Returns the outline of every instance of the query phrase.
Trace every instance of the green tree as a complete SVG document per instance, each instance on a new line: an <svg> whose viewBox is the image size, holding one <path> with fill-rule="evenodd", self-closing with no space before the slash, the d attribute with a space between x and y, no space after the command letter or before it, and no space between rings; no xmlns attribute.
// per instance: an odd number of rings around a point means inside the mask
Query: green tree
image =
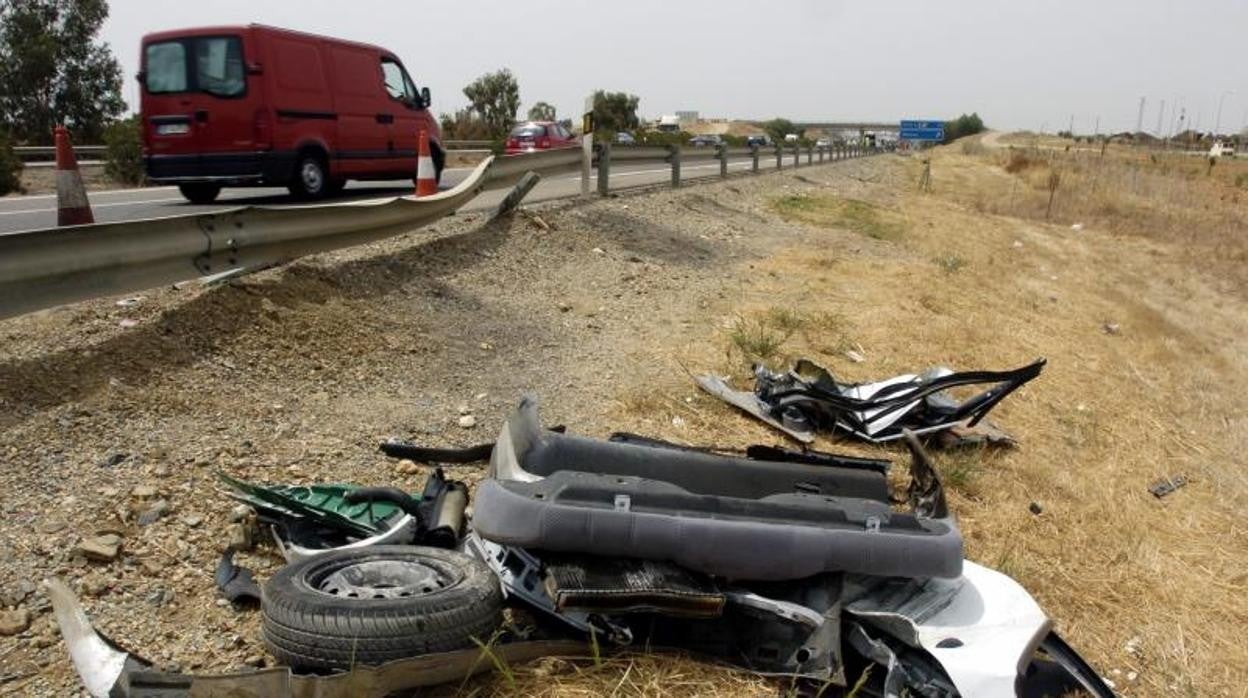
<svg viewBox="0 0 1248 698"><path fill-rule="evenodd" d="M627 131L637 128L639 124L637 113L639 102L638 96L622 92L607 92L603 90L596 90L593 95L593 115L595 131L613 134L620 131Z"/></svg>
<svg viewBox="0 0 1248 698"><path fill-rule="evenodd" d="M532 121L555 121L557 117L555 107L547 102L539 101L532 106L528 112L528 119Z"/></svg>
<svg viewBox="0 0 1248 698"><path fill-rule="evenodd" d="M471 108L485 124L493 138L499 138L506 134L514 122L520 103L519 88L516 79L508 69L504 68L496 72L483 75L464 88L463 92L470 102Z"/></svg>
<svg viewBox="0 0 1248 698"><path fill-rule="evenodd" d="M762 124L762 127L769 137L771 142L783 144L785 141L785 135L792 133L797 133L796 127L792 121L782 118L774 118Z"/></svg>
<svg viewBox="0 0 1248 698"><path fill-rule="evenodd" d="M442 114L440 118L441 129L443 138L449 140L494 140L495 136L491 132L489 126L470 108L458 109L454 114Z"/></svg>
<svg viewBox="0 0 1248 698"><path fill-rule="evenodd" d="M13 150L11 141L4 128L0 127L0 196L13 192L21 190L20 179L20 174L23 168L22 163Z"/></svg>
<svg viewBox="0 0 1248 698"><path fill-rule="evenodd" d="M977 113L973 113L969 115L963 114L956 119L946 122L944 143L949 143L959 138L970 135L982 132L985 128L984 123Z"/></svg>
<svg viewBox="0 0 1248 698"><path fill-rule="evenodd" d="M142 153L142 127L140 118L136 115L113 123L106 128L103 137L106 148L106 160L105 171L116 182L129 185L139 185L145 182L145 171Z"/></svg>
<svg viewBox="0 0 1248 698"><path fill-rule="evenodd" d="M94 141L101 137L105 126L125 108L120 93L122 77L121 68L107 44L97 42L96 37L109 12L107 0L6 0L0 3L0 126L7 127L12 137L21 142L51 144L54 126L60 122L70 127L78 143Z"/></svg>

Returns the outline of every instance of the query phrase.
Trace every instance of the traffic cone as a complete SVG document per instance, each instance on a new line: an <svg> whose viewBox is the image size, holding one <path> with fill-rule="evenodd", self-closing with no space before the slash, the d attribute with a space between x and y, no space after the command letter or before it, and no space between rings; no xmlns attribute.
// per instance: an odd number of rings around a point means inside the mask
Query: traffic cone
<svg viewBox="0 0 1248 698"><path fill-rule="evenodd" d="M62 124L55 128L56 179L58 210L58 226L90 224L94 223L93 215L78 167L68 131Z"/></svg>
<svg viewBox="0 0 1248 698"><path fill-rule="evenodd" d="M429 196L437 193L436 169L431 154L427 131L421 130L418 137L419 145L415 197Z"/></svg>

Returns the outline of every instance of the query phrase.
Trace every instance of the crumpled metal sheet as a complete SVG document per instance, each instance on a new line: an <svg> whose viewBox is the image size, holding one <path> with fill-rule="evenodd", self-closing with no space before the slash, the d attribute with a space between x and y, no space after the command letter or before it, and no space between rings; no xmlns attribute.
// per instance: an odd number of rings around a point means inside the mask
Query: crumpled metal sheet
<svg viewBox="0 0 1248 698"><path fill-rule="evenodd" d="M878 443L898 439L905 428L917 434L937 434L940 445L985 444L1013 445L1014 439L994 425L984 423L986 414L1011 392L1039 375L1045 364L1044 358L1010 371L971 371L956 373L942 366L916 374L904 374L869 383L841 383L826 368L802 358L788 372L775 372L762 365L754 365L755 385L752 392L734 390L723 377L708 375L694 377L700 388L803 443L812 443L818 431L841 432L866 441ZM990 386L967 400L957 401L947 390L953 387L986 384Z"/></svg>
<svg viewBox="0 0 1248 698"><path fill-rule="evenodd" d="M166 673L153 669L150 663L123 649L94 630L74 593L58 578L45 583L61 633L75 668L89 694L95 698L349 698L383 697L398 692L456 681L494 668L494 663L484 651L476 648L398 660L374 667L360 666L350 672L324 676L294 674L287 666L217 675L197 675ZM526 641L494 644L488 651L506 663L524 662L547 656L586 656L590 648L583 642L559 641Z"/></svg>

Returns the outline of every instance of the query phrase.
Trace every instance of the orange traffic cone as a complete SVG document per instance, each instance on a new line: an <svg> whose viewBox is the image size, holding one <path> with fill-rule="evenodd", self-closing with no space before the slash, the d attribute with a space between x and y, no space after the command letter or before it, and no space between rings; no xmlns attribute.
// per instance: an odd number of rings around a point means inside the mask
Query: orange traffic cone
<svg viewBox="0 0 1248 698"><path fill-rule="evenodd" d="M432 195L437 193L436 169L431 154L427 131L421 130L418 137L419 145L415 196L420 197Z"/></svg>
<svg viewBox="0 0 1248 698"><path fill-rule="evenodd" d="M58 210L58 226L93 224L94 220L83 181L80 174L68 131L64 126L58 125L55 129L56 179Z"/></svg>

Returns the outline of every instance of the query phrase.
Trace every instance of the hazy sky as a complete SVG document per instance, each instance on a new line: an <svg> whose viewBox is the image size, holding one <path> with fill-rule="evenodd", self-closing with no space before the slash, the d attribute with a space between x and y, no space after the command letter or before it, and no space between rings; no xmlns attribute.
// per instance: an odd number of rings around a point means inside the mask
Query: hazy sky
<svg viewBox="0 0 1248 698"><path fill-rule="evenodd" d="M755 119L781 115L795 120L883 120L945 117L976 110L992 128L1065 129L1073 115L1076 132L1091 132L1099 114L1101 131L1135 129L1140 96L1147 96L1144 130L1155 130L1161 100L1166 100L1166 129L1177 99L1192 125L1210 131L1221 99L1223 131L1242 128L1248 115L1248 0L1169 2L1158 0L1092 0L1051 2L1008 0L943 1L719 0L715 2L635 0L608 4L542 0L481 1L473 0L214 0L207 2L112 0L111 16L102 33L122 61L127 77L125 96L134 103L140 37L146 32L189 26L257 22L378 44L398 53L419 85L431 88L435 111L449 111L466 104L461 88L482 72L508 66L518 78L524 107L540 99L554 103L562 117L578 114L585 95L597 87L639 94L643 115L654 117L680 109L697 110L703 115Z"/></svg>

